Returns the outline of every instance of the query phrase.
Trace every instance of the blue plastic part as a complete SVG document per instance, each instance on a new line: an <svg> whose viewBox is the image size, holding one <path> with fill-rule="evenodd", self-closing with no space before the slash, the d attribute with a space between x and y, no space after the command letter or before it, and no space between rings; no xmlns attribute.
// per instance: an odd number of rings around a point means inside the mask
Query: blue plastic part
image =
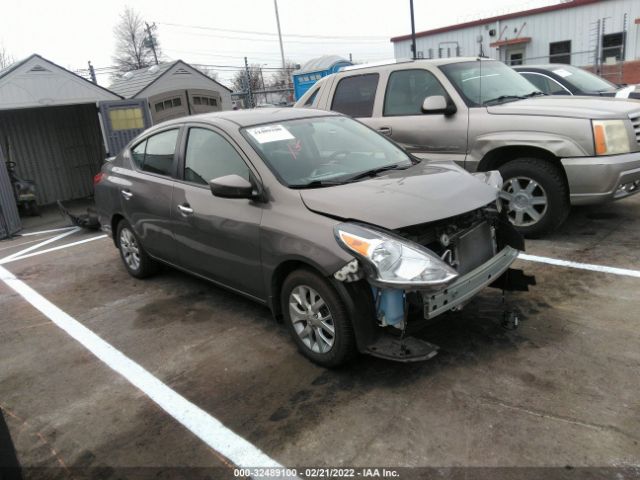
<svg viewBox="0 0 640 480"><path fill-rule="evenodd" d="M294 96L295 100L300 99L317 81L326 76L337 72L343 67L352 65L352 63L347 61L339 61L328 68L323 70L309 71L292 74L294 90Z"/></svg>
<svg viewBox="0 0 640 480"><path fill-rule="evenodd" d="M404 299L405 293L403 290L389 289L379 289L372 286L374 298L376 301L378 306L376 314L379 320L383 320L386 325L396 325L404 320L404 313L405 303Z"/></svg>

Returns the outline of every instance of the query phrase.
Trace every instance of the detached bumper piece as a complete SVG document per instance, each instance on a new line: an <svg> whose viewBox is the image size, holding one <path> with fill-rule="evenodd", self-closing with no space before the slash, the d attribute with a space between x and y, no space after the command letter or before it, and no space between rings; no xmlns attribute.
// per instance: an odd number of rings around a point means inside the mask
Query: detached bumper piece
<svg viewBox="0 0 640 480"><path fill-rule="evenodd" d="M519 251L511 247L507 246L488 261L467 273L443 291L433 294L423 293L424 309L424 319L431 319L468 301L481 290L495 281L505 272L518 256Z"/></svg>
<svg viewBox="0 0 640 480"><path fill-rule="evenodd" d="M373 356L389 360L401 362L413 362L424 361L432 358L438 353L438 346L414 337L406 337L403 339L386 334L378 338L376 342L368 346L366 352Z"/></svg>

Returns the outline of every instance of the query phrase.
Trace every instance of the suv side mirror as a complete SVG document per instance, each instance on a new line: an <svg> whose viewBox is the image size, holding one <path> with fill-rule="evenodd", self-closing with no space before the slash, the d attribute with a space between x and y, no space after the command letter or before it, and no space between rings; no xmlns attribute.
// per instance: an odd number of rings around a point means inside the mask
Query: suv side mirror
<svg viewBox="0 0 640 480"><path fill-rule="evenodd" d="M209 186L212 193L215 196L223 198L244 198L249 199L254 197L257 193L251 182L236 174L234 174L216 178L209 181Z"/></svg>
<svg viewBox="0 0 640 480"><path fill-rule="evenodd" d="M422 105L422 109L423 113L428 114L436 114L441 113L447 116L453 114L458 110L452 102L448 102L444 96L440 95L434 95L425 98Z"/></svg>

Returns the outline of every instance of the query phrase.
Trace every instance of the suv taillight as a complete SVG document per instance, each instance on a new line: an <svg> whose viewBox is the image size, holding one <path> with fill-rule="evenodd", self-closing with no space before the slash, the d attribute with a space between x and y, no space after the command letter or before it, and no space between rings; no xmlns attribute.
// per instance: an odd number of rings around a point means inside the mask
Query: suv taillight
<svg viewBox="0 0 640 480"><path fill-rule="evenodd" d="M94 186L98 184L103 179L105 175L103 172L98 172L93 178L93 184Z"/></svg>

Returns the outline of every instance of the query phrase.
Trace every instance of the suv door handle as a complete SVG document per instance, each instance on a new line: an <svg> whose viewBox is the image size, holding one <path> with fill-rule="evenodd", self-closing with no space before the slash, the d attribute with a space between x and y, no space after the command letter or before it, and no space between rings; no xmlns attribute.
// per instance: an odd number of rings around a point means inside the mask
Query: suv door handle
<svg viewBox="0 0 640 480"><path fill-rule="evenodd" d="M182 215L186 217L187 216L191 215L195 212L194 211L188 204L182 204L177 206Z"/></svg>
<svg viewBox="0 0 640 480"><path fill-rule="evenodd" d="M392 133L392 129L389 127L380 127L378 130L378 132L384 135L390 136Z"/></svg>
<svg viewBox="0 0 640 480"><path fill-rule="evenodd" d="M132 198L133 197L133 193L128 190L121 190L121 193L125 200L128 200Z"/></svg>

